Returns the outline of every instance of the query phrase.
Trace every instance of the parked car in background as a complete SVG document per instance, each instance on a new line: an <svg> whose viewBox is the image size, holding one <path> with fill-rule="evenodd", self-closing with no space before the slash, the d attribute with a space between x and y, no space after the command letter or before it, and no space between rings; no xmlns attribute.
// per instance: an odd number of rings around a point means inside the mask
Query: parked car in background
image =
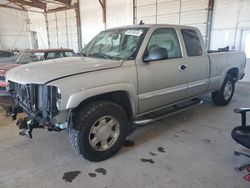
<svg viewBox="0 0 250 188"><path fill-rule="evenodd" d="M70 57L75 56L75 53L73 49L68 49L60 48L58 49L42 49L26 50L22 51L18 56L18 57L14 62L10 64L5 64L2 67L0 63L0 96L4 96L8 95L8 92L6 90L6 86L9 84L5 82L5 75L7 71L17 66L33 62L41 61L46 60L59 58L66 57ZM22 72L19 73L22 74ZM11 53L13 52L8 52Z"/></svg>
<svg viewBox="0 0 250 188"><path fill-rule="evenodd" d="M15 55L15 53L10 51L2 50L0 50L0 66L2 65L14 63L18 56L19 55Z"/></svg>

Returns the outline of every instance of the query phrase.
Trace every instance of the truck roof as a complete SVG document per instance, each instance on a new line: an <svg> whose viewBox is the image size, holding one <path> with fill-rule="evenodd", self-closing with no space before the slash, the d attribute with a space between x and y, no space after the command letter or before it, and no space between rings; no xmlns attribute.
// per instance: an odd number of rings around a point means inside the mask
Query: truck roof
<svg viewBox="0 0 250 188"><path fill-rule="evenodd" d="M183 25L167 24L143 24L141 25L130 25L118 27L107 29L108 30L116 29L129 28L153 28L151 29L164 27L179 28L195 29L197 29L196 27Z"/></svg>

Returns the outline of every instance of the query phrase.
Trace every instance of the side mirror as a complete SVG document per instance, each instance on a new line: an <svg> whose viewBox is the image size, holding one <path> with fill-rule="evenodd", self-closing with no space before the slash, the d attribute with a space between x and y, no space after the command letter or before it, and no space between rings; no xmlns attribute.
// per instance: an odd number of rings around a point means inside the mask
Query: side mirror
<svg viewBox="0 0 250 188"><path fill-rule="evenodd" d="M158 47L156 48L152 48L149 52L148 54L144 55L143 60L145 62L155 61L159 60L168 59L168 52L166 48Z"/></svg>

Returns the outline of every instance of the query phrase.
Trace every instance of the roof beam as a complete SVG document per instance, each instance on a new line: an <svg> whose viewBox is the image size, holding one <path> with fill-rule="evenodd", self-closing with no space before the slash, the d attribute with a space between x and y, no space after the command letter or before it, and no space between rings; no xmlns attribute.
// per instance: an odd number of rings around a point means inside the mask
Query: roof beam
<svg viewBox="0 0 250 188"><path fill-rule="evenodd" d="M75 9L76 7L76 5L71 5L69 6L61 7L53 9L50 9L45 12L47 13L52 13L62 11L71 9Z"/></svg>
<svg viewBox="0 0 250 188"><path fill-rule="evenodd" d="M56 1L64 4L69 5L71 4L71 0L54 0Z"/></svg>
<svg viewBox="0 0 250 188"><path fill-rule="evenodd" d="M41 9L46 10L46 4L41 2L37 0L32 0L32 2L30 2L23 0L9 0L9 2L17 4L29 6L34 7Z"/></svg>

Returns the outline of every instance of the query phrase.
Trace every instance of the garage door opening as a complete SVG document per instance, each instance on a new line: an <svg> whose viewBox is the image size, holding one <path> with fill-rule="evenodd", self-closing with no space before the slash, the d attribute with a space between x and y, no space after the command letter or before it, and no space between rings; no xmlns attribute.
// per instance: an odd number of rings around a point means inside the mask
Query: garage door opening
<svg viewBox="0 0 250 188"><path fill-rule="evenodd" d="M242 34L241 43L241 51L244 51L246 54L247 61L246 63L245 74L245 78L244 76L243 81L248 82L250 82L250 30L243 30Z"/></svg>
<svg viewBox="0 0 250 188"><path fill-rule="evenodd" d="M250 30L249 33L247 33L245 41L245 49L246 57L249 58L250 58Z"/></svg>

